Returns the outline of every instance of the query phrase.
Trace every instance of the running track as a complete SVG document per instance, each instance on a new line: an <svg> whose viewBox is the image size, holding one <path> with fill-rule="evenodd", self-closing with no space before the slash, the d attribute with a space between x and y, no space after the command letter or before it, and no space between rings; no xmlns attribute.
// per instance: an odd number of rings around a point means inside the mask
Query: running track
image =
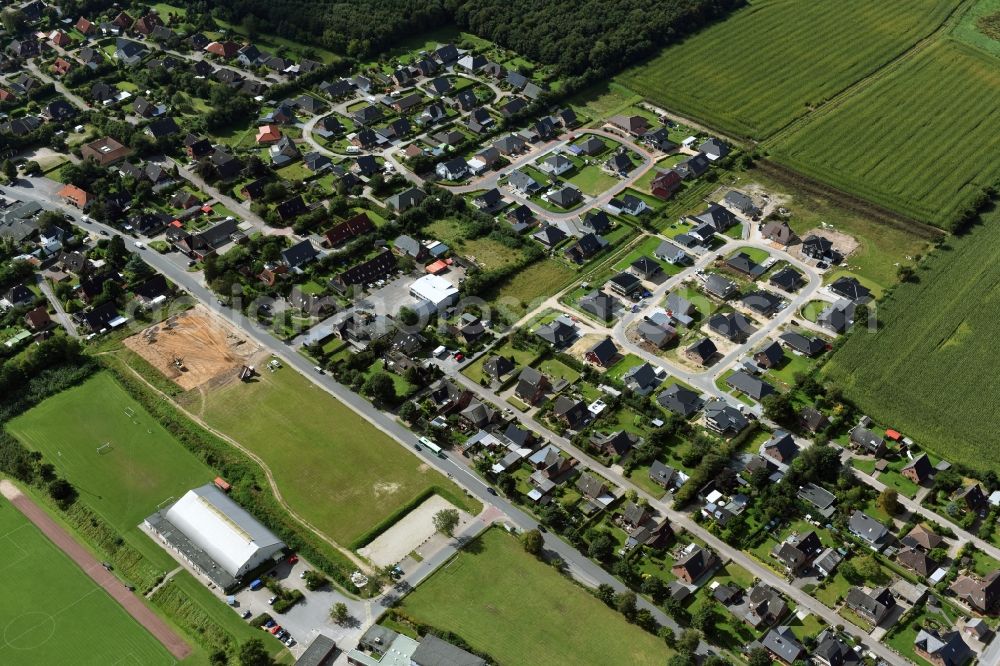
<svg viewBox="0 0 1000 666"><path fill-rule="evenodd" d="M186 658L191 652L190 646L159 617L151 610L116 577L104 569L100 563L36 504L9 481L0 479L0 492L59 548L69 556L78 566L113 598L141 625L163 644L173 657L179 660Z"/></svg>

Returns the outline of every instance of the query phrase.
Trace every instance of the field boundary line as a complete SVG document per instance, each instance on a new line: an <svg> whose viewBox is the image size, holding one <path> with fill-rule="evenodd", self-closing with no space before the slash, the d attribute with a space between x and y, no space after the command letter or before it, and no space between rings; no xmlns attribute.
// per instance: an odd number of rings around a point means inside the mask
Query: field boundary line
<svg viewBox="0 0 1000 666"><path fill-rule="evenodd" d="M894 73L902 66L938 42L940 38L952 29L954 21L965 14L976 0L961 0L952 10L933 30L879 68L847 86L804 114L793 119L777 130L757 143L760 147L773 147L788 135L793 134L800 126L813 121L834 110L856 94Z"/></svg>
<svg viewBox="0 0 1000 666"><path fill-rule="evenodd" d="M192 647L161 618L149 608L118 579L103 568L94 556L90 553L36 503L11 482L5 479L0 481L0 493L48 538L50 542L73 561L78 567L113 599L140 625L159 641L174 658L182 661L192 653Z"/></svg>
<svg viewBox="0 0 1000 666"><path fill-rule="evenodd" d="M233 438L209 425L199 416L191 412L176 402L173 398L161 391L127 363L122 360L122 364L151 390L153 391L174 408L207 431L233 446L253 460L264 472L269 485L279 504L291 517L343 555L364 573L368 574L372 573L371 567L360 559L357 555L334 540L302 517L291 508L283 497L270 469L260 457Z"/></svg>

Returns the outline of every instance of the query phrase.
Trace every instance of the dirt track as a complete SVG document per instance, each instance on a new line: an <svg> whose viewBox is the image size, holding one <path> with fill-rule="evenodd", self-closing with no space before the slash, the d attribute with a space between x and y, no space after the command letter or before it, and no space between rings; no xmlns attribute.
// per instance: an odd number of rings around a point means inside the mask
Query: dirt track
<svg viewBox="0 0 1000 666"><path fill-rule="evenodd" d="M214 316L199 304L194 308L169 319L125 340L126 346L135 352L185 390L196 388L221 375L230 374L235 377L240 365L248 364L258 350L257 345L250 343L240 334ZM181 363L181 369L174 362L179 359Z"/></svg>
<svg viewBox="0 0 1000 666"><path fill-rule="evenodd" d="M192 652L191 647L118 579L102 567L100 563L63 529L58 525L36 504L9 481L0 480L0 492L59 548L64 552L91 578L124 608L135 620L149 631L178 661L185 658Z"/></svg>

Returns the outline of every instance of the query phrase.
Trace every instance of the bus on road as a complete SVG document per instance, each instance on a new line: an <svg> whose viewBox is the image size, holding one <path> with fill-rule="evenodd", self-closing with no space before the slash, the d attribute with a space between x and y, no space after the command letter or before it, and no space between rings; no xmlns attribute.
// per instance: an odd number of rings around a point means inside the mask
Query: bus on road
<svg viewBox="0 0 1000 666"><path fill-rule="evenodd" d="M442 449L432 441L425 437L419 437L419 443L426 448L436 455L441 458L445 458L446 457Z"/></svg>

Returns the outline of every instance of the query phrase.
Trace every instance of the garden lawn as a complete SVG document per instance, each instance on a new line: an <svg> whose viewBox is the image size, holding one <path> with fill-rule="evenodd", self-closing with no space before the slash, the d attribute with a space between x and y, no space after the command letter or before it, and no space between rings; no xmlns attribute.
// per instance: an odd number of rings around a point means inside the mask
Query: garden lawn
<svg viewBox="0 0 1000 666"><path fill-rule="evenodd" d="M585 194L591 196L597 196L607 191L619 183L618 178L604 171L600 166L594 165L588 165L579 170L576 174L568 178L568 182L574 185Z"/></svg>
<svg viewBox="0 0 1000 666"><path fill-rule="evenodd" d="M947 229L953 228L964 209L988 186L995 185L1000 175L1000 161L994 159L996 127L1000 126L1000 107L994 102L1000 95L1000 67L996 58L958 42L946 39L925 49L884 77L812 117L791 132L780 137L770 151L772 158L802 173L923 222ZM920 140L912 140L914 131L919 130Z"/></svg>
<svg viewBox="0 0 1000 666"><path fill-rule="evenodd" d="M545 564L525 552L517 540L499 529L491 529L463 550L403 600L399 610L419 621L458 634L473 647L489 653L501 664L551 664L572 663L578 666L601 666L616 664L659 666L665 663L671 653L662 640L630 624L619 614Z"/></svg>
<svg viewBox="0 0 1000 666"><path fill-rule="evenodd" d="M216 475L177 441L119 386L110 373L100 373L83 384L49 398L7 424L7 430L31 449L41 452L45 460L55 465L57 472L75 485L86 503L120 532L127 532L156 510L158 505L171 498L178 499L189 489L210 482ZM106 443L112 444L108 453L98 454L96 449ZM134 410L135 418L125 415L125 409Z"/></svg>
<svg viewBox="0 0 1000 666"><path fill-rule="evenodd" d="M177 663L161 644L141 626L116 602L6 500L0 498L0 550L6 554L0 569L4 583L4 593L0 598L0 625L4 625L3 640L0 644L0 663L28 666L67 663L67 649L72 650L74 664L100 666L111 664L171 665Z"/></svg>
<svg viewBox="0 0 1000 666"><path fill-rule="evenodd" d="M867 0L845 0L835 3L816 3L805 0L756 0L740 11L663 50L660 56L623 73L615 80L653 101L730 133L761 140L860 79L870 75L937 28L957 4L957 0L915 0L905 3L873 3ZM860 140L851 144L864 146Z"/></svg>
<svg viewBox="0 0 1000 666"><path fill-rule="evenodd" d="M264 373L255 384L234 383L209 393L204 399L203 417L207 423L235 439L262 459L271 470L282 495L292 509L318 529L345 546L350 544L430 487L442 488L449 500L476 515L480 507L458 500L465 495L453 484L340 402L291 369L286 368L275 373ZM190 396L194 404L201 404L201 398Z"/></svg>

